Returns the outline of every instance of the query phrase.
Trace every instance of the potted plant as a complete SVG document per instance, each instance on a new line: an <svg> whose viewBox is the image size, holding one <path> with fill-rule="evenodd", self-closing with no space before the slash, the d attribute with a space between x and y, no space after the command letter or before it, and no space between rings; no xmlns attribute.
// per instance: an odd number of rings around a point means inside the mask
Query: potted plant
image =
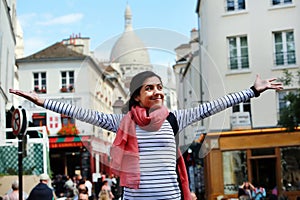
<svg viewBox="0 0 300 200"><path fill-rule="evenodd" d="M46 93L46 87L42 87L42 89L38 92L42 93Z"/></svg>
<svg viewBox="0 0 300 200"><path fill-rule="evenodd" d="M34 86L34 91L38 93L39 91L39 87L38 86Z"/></svg>
<svg viewBox="0 0 300 200"><path fill-rule="evenodd" d="M74 89L73 84L70 84L68 89L69 89L70 92L73 92Z"/></svg>
<svg viewBox="0 0 300 200"><path fill-rule="evenodd" d="M67 92L68 91L66 87L64 86L61 88L61 92Z"/></svg>

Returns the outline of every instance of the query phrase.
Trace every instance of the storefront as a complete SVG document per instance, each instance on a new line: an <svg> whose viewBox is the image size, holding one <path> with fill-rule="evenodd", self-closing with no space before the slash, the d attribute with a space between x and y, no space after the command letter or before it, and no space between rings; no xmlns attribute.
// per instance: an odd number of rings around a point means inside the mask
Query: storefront
<svg viewBox="0 0 300 200"><path fill-rule="evenodd" d="M51 169L54 175L66 175L73 176L76 174L81 174L82 176L91 177L91 166L93 165L90 152L90 136L81 136L75 135L77 136L65 136L49 137L50 157L50 163Z"/></svg>
<svg viewBox="0 0 300 200"><path fill-rule="evenodd" d="M291 200L296 200L300 195L300 134L299 130L295 132L287 132L283 129L277 128L272 128L268 129L260 129L240 131L234 131L218 133L208 133L205 141L205 145L208 153L205 157L205 168L206 198L210 200L215 199L219 196L226 198L238 198L238 188L244 181L248 181L258 188L260 186L265 188L268 195L276 186L278 191L279 195L285 195Z"/></svg>
<svg viewBox="0 0 300 200"><path fill-rule="evenodd" d="M91 180L96 176L94 175L99 175L102 173L109 174L110 170L109 163L110 163L109 152L110 143L98 138L91 136L84 136L74 135L72 136L63 136L49 137L50 157L50 164L53 175L66 175L73 176L76 174L80 174L87 177Z"/></svg>

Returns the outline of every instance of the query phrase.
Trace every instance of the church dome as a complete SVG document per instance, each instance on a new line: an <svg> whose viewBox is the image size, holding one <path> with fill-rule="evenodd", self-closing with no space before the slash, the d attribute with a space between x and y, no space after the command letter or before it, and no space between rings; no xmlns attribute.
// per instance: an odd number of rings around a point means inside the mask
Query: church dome
<svg viewBox="0 0 300 200"><path fill-rule="evenodd" d="M120 63L121 67L123 65L140 65L144 66L146 65L150 65L150 60L148 52L143 42L142 41L136 34L133 30L131 21L132 17L130 7L127 5L125 12L125 30L123 34L121 36L116 42L113 47L110 56L110 61L116 63Z"/></svg>
<svg viewBox="0 0 300 200"><path fill-rule="evenodd" d="M111 62L116 62L121 64L119 65L130 65L128 64L137 65L149 65L150 61L148 52L143 43L135 33L134 31L127 31L122 34L122 35L117 41L113 47L111 53L110 58Z"/></svg>

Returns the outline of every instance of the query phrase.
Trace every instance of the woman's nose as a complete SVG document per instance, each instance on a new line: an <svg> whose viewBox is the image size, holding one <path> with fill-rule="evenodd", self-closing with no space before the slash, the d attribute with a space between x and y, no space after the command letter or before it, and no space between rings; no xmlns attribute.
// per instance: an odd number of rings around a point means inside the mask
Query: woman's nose
<svg viewBox="0 0 300 200"><path fill-rule="evenodd" d="M155 88L154 88L153 92L155 95L158 94L162 94L163 93L161 89Z"/></svg>

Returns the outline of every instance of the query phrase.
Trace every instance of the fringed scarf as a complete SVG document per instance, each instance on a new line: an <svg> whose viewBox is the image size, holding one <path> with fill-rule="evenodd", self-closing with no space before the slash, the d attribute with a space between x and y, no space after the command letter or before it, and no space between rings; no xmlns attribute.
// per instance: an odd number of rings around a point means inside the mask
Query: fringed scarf
<svg viewBox="0 0 300 200"><path fill-rule="evenodd" d="M168 109L164 106L159 107L153 111L148 115L146 109L138 106L130 108L132 109L122 119L110 152L112 160L111 165L112 172L120 177L120 185L123 186L134 189L139 189L140 179L139 152L137 139L136 134L136 125L140 126L143 129L149 131L158 131L166 119L169 113ZM180 179L183 180L186 186L180 189L186 190L181 192L185 195L183 196L187 195L187 190L189 193L188 179L183 159L181 156L182 161L178 163L178 170Z"/></svg>

